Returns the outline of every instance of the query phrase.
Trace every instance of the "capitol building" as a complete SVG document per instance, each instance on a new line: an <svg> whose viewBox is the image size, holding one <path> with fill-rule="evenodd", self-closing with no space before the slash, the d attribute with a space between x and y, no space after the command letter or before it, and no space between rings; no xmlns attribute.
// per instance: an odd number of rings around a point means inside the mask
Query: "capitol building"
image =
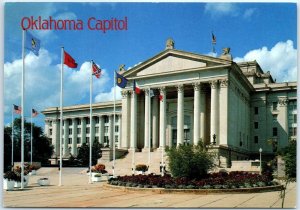
<svg viewBox="0 0 300 210"><path fill-rule="evenodd" d="M230 53L230 48L225 48L221 57L215 57L193 53L175 49L174 41L169 39L164 50L132 68L127 70L123 68L117 72L129 80L122 92L122 99L116 102L116 123L112 122L114 118L113 112L114 102L110 101L93 104L93 116L90 120L89 104L67 106L63 107L63 144L60 152L59 143L60 111L59 107L48 107L42 112L45 116L45 134L51 139L54 146L54 158L59 157L62 152L63 157L77 156L79 147L84 143L88 143L90 139L98 141L112 150L114 138L116 150L126 150L140 152L152 150L164 150L166 146L175 146L181 144L197 144L200 139L208 148L217 152L219 167L230 167L232 160L244 160L257 158L261 147L264 155L271 155L278 149L285 147L291 139L296 139L297 115L297 82L287 82L277 83L269 72L273 69L262 69L256 61L238 63L234 62ZM140 88L142 93L136 94L133 90L133 83L134 79ZM154 92L154 96L149 91Z"/></svg>

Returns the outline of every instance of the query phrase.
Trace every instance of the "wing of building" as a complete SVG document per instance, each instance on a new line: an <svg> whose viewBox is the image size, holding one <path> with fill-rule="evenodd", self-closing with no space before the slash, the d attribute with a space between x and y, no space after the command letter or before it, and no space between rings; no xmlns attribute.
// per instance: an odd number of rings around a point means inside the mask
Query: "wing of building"
<svg viewBox="0 0 300 210"><path fill-rule="evenodd" d="M276 83L269 72L264 72L256 61L237 63L233 62L228 47L219 58L174 49L174 42L168 41L165 50L129 70L119 71L128 81L126 88L122 90L122 99L118 101L116 105L117 113L115 129L116 148L140 151L149 148L149 137L153 149L163 148L180 144L196 144L200 139L210 148L218 152L220 166L230 167L231 160L241 160L253 158L258 154L259 148L263 149L264 154L271 154L277 149L286 146L291 138L296 138L297 113L296 102L297 82ZM76 156L80 145L86 142L91 138L111 148L113 144L113 102L93 103L93 119L89 120L89 104L84 105L64 107L64 134L63 155L67 157L70 153ZM53 107L44 110L46 135L51 139L55 149L55 157L59 156L59 107ZM132 88L134 79L142 90L140 94L134 93ZM149 91L154 92L153 98Z"/></svg>

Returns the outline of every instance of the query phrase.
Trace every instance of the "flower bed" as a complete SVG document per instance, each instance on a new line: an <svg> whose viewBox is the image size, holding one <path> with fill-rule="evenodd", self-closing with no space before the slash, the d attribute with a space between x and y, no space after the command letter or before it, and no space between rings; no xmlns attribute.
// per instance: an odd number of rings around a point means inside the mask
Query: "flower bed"
<svg viewBox="0 0 300 210"><path fill-rule="evenodd" d="M232 172L228 173L224 172L219 173L212 173L201 179L196 179L190 180L186 178L174 178L169 175L164 176L149 174L151 175L140 175L124 176L110 179L108 184L128 187L151 188L155 188L178 189L225 189L248 188L262 187L276 185L268 176L249 173L247 172Z"/></svg>

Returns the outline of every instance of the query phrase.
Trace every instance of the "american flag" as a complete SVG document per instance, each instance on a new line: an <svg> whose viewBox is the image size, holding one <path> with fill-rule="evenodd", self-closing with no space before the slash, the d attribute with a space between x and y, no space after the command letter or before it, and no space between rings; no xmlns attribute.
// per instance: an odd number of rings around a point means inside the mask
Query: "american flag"
<svg viewBox="0 0 300 210"><path fill-rule="evenodd" d="M101 70L102 71L93 61L92 66L93 75L97 76L96 77L96 78L100 78L101 74Z"/></svg>
<svg viewBox="0 0 300 210"><path fill-rule="evenodd" d="M13 103L14 111L16 114L21 114L22 110L21 107L14 104Z"/></svg>
<svg viewBox="0 0 300 210"><path fill-rule="evenodd" d="M36 117L38 114L38 112L34 109L32 109L32 117Z"/></svg>

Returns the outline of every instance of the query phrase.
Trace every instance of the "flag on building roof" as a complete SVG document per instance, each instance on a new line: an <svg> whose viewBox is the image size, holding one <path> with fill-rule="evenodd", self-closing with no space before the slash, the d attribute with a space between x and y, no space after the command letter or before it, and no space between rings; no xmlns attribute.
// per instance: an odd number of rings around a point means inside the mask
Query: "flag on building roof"
<svg viewBox="0 0 300 210"><path fill-rule="evenodd" d="M32 117L36 117L38 114L38 112L34 109L32 109Z"/></svg>
<svg viewBox="0 0 300 210"><path fill-rule="evenodd" d="M92 68L93 76L94 74L96 78L100 78L102 70L93 62L92 63Z"/></svg>
<svg viewBox="0 0 300 210"><path fill-rule="evenodd" d="M16 114L21 114L22 110L21 107L14 104L13 103L14 111Z"/></svg>
<svg viewBox="0 0 300 210"><path fill-rule="evenodd" d="M116 72L115 71L116 75L116 84L121 88L125 88L127 84L128 80L124 77Z"/></svg>
<svg viewBox="0 0 300 210"><path fill-rule="evenodd" d="M137 85L135 80L134 79L133 90L136 94L140 94L141 92L141 90L138 85Z"/></svg>
<svg viewBox="0 0 300 210"><path fill-rule="evenodd" d="M64 65L65 63L68 67L73 68L77 68L77 64L78 65L75 60L75 59L72 58L68 53L64 51Z"/></svg>
<svg viewBox="0 0 300 210"><path fill-rule="evenodd" d="M25 46L24 46L25 48L31 50L37 57L39 54L40 44L40 40L35 37L30 33L27 31L26 30Z"/></svg>
<svg viewBox="0 0 300 210"><path fill-rule="evenodd" d="M212 32L212 44L216 44L216 37Z"/></svg>
<svg viewBox="0 0 300 210"><path fill-rule="evenodd" d="M154 90L150 89L150 97L154 97L155 95Z"/></svg>

